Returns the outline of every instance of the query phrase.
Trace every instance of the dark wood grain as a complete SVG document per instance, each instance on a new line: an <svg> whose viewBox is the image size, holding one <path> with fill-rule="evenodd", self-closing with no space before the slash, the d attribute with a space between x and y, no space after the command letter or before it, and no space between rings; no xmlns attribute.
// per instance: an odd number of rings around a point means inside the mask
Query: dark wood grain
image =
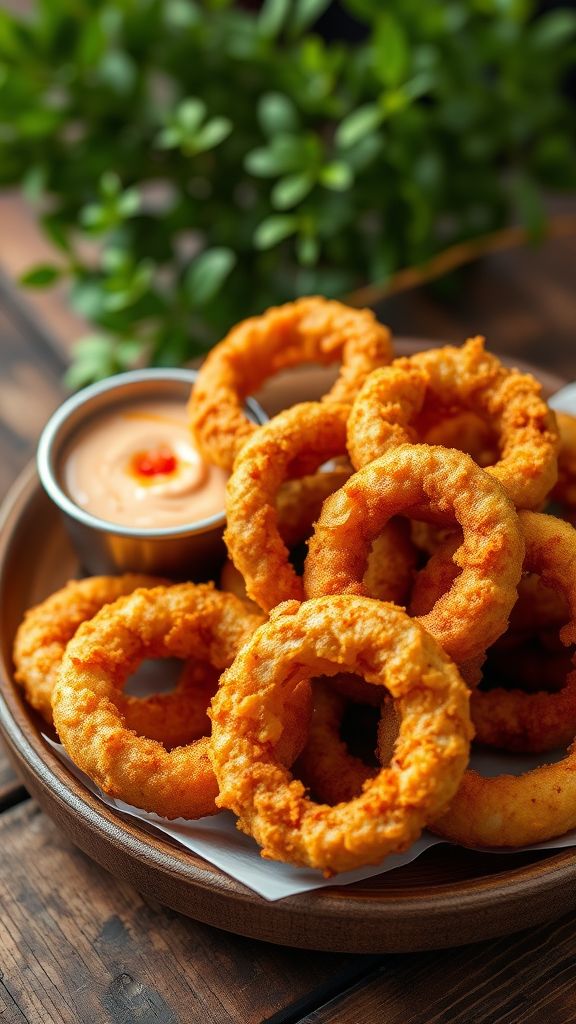
<svg viewBox="0 0 576 1024"><path fill-rule="evenodd" d="M496 941L472 945L456 950L384 958L373 976L347 993L301 1019L300 1024L358 1024L382 1022L386 1024L538 1024L573 1024L576 1020L575 919L573 915L565 918L552 929L548 926Z"/></svg>
<svg viewBox="0 0 576 1024"><path fill-rule="evenodd" d="M37 335L27 330L18 315L7 311L2 303L0 291L0 500L4 497L17 474L31 457L39 432L51 412L61 400L63 392L61 381L63 364L53 352L41 343ZM23 799L26 793L7 756L4 746L0 743L0 811Z"/></svg>
<svg viewBox="0 0 576 1024"><path fill-rule="evenodd" d="M473 334L485 334L490 349L539 365L572 379L576 377L576 304L575 287L576 269L576 238L548 240L540 248L521 248L493 255L440 283L388 299L378 306L379 315L397 333L458 342Z"/></svg>
<svg viewBox="0 0 576 1024"><path fill-rule="evenodd" d="M11 867L0 875L1 906L0 943L3 976L0 997L3 1021L25 1021L46 1024L129 1024L173 1024L201 1021L207 1024L255 1024L304 999L312 1006L350 985L371 969L374 959L284 950L233 936L193 922L142 898L130 884L115 880L78 852L40 811L36 804L30 801L0 816L0 848L3 864Z"/></svg>

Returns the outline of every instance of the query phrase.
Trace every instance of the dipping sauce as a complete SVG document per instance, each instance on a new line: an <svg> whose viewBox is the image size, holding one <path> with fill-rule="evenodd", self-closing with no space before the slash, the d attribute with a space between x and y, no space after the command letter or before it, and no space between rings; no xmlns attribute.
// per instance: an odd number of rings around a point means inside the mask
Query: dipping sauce
<svg viewBox="0 0 576 1024"><path fill-rule="evenodd" d="M93 515L111 523L142 529L158 529L192 524L224 511L225 489L229 474L220 468L207 465L193 446L187 421L186 406L175 401L130 403L95 416L73 438L64 452L61 465L62 482L71 499Z"/></svg>

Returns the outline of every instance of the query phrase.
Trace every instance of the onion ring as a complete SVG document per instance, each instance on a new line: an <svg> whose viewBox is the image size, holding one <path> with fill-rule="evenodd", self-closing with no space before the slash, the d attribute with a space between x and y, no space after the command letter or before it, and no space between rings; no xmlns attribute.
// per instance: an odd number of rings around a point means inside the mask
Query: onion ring
<svg viewBox="0 0 576 1024"><path fill-rule="evenodd" d="M512 505L498 481L479 468L470 457L455 450L419 445L404 445L388 452L356 473L333 495L326 500L309 546L304 572L304 586L308 597L339 593L365 594L363 581L370 544L383 530L390 517L422 504L445 520L449 517L463 527L464 541L456 556L463 571L450 589L420 621L454 660L461 664L484 655L485 648L505 630L516 596L516 588L520 578L524 549L518 518Z"/></svg>
<svg viewBox="0 0 576 1024"><path fill-rule="evenodd" d="M483 338L475 337L459 348L448 346L395 361L392 366L377 370L368 378L355 400L348 423L348 449L354 466L359 469L395 445L420 441L413 424L422 408L427 395L444 402L455 403L482 415L496 431L501 459L485 470L499 480L516 506L520 508L538 508L556 482L559 440L555 417L541 396L541 387L533 376L505 368L495 356L485 352Z"/></svg>
<svg viewBox="0 0 576 1024"><path fill-rule="evenodd" d="M295 772L312 792L315 799L331 805L352 800L360 794L365 782L374 776L374 771L362 759L351 754L340 736L340 729L347 704L346 698L340 695L330 684L334 681L314 680L312 688L313 694L313 709L307 742L294 767ZM373 687L381 702L382 694L378 687ZM371 684L365 684L368 689Z"/></svg>
<svg viewBox="0 0 576 1024"><path fill-rule="evenodd" d="M136 589L146 587L155 587L167 582L156 577L133 574L118 576L97 576L69 582L38 605L28 610L16 633L13 654L16 670L14 678L23 688L27 700L43 717L48 724L52 724L51 696L67 643L71 640L82 623L92 618L103 606ZM125 697L127 712L131 702L130 698Z"/></svg>
<svg viewBox="0 0 576 1024"><path fill-rule="evenodd" d="M92 620L83 624L68 645L52 696L54 722L63 744L73 761L107 794L168 818L195 818L215 813L217 787L208 756L209 740L207 736L168 752L158 742L138 736L127 727L115 699L126 677L143 657L196 657L220 669L230 664L243 641L263 619L251 613L243 602L208 585L184 584L147 590L140 589L103 608ZM292 714L278 746L278 756L292 761L304 743L307 726L307 708L304 699L292 705Z"/></svg>
<svg viewBox="0 0 576 1024"><path fill-rule="evenodd" d="M290 563L288 549L280 534L276 499L282 483L286 480L290 465L302 451L313 454L319 465L345 451L346 409L341 405L312 402L297 405L281 413L262 427L245 445L237 458L234 470L228 481L226 502L227 524L225 539L231 559L245 580L247 595L266 611L285 600L303 598L302 581Z"/></svg>
<svg viewBox="0 0 576 1024"><path fill-rule="evenodd" d="M260 614L260 610L258 606L247 597L245 582L241 574L230 559L227 559L223 566L221 571L219 585L220 589L233 594L245 602L254 613Z"/></svg>
<svg viewBox="0 0 576 1024"><path fill-rule="evenodd" d="M132 574L115 577L101 576L72 581L27 612L17 632L14 645L15 679L23 688L28 701L42 716L49 725L53 725L51 696L66 646L82 623L90 619L104 606L141 587L153 588L165 582L156 577ZM118 705L125 717L127 726L139 734L163 743L164 747L171 748L208 734L210 730L207 708L217 687L219 674L209 664L188 662L183 667L174 689L168 693L153 694L140 698L123 693L118 696Z"/></svg>
<svg viewBox="0 0 576 1024"><path fill-rule="evenodd" d="M563 687L554 693L542 688L532 694L518 688L495 688L474 693L471 701L472 717L478 740L485 744L513 751L538 753L567 745L576 736L576 670L568 673ZM535 587L533 576L523 577L519 589L519 596L525 584L528 598L524 603L530 607L530 599L538 595L545 620L541 625L548 625L550 615L556 616L566 603L569 621L560 630L560 638L565 646L576 643L576 529L569 524L545 514L525 511L518 514L526 548L524 569L544 584L539 589ZM418 577L413 591L411 611L420 613L431 606L459 572L451 557L454 541L438 551ZM541 624L534 617L538 610L538 605L530 610L532 629ZM549 598L551 592L556 602Z"/></svg>
<svg viewBox="0 0 576 1024"><path fill-rule="evenodd" d="M576 417L557 410L556 415L560 436L560 449L558 461L558 481L550 496L555 501L559 502L565 512L568 519L574 523L576 519Z"/></svg>
<svg viewBox="0 0 576 1024"><path fill-rule="evenodd" d="M493 433L488 424L470 410L445 410L444 416L437 416L430 422L423 422L419 416L416 423L417 434L422 443L447 447L456 448L468 454L483 468L491 465L498 461L498 450L494 440Z"/></svg>
<svg viewBox="0 0 576 1024"><path fill-rule="evenodd" d="M312 532L314 523L318 517L324 500L341 486L352 473L350 466L319 472L288 481L280 487L276 503L278 518L278 530L285 545L290 548L307 540Z"/></svg>
<svg viewBox="0 0 576 1024"><path fill-rule="evenodd" d="M265 381L282 369L308 362L327 364L341 360L340 376L323 400L350 406L365 377L375 368L389 362L393 355L389 329L378 322L372 310L351 308L339 302L318 297L307 297L269 310L262 315L248 319L233 328L223 341L212 350L201 368L189 402L189 419L197 447L206 460L231 471L236 456L245 442L257 428L243 412L243 399L260 388Z"/></svg>
<svg viewBox="0 0 576 1024"><path fill-rule="evenodd" d="M564 834L576 827L576 743L572 743L565 758L559 762L539 767L520 776L502 775L488 779L469 769L465 774L460 787L448 810L428 825L435 834L465 846L508 847L516 848L545 841Z"/></svg>
<svg viewBox="0 0 576 1024"><path fill-rule="evenodd" d="M363 582L367 595L385 601L391 601L401 606L407 601L416 571L418 552L411 539L409 522L399 517L391 518L383 530L373 541L368 556Z"/></svg>
<svg viewBox="0 0 576 1024"><path fill-rule="evenodd" d="M258 840L264 857L321 868L328 875L379 861L388 854L408 848L431 816L450 799L467 762L470 732L467 690L454 665L425 631L396 606L347 594L303 603L289 602L275 609L269 621L252 635L223 677L211 710L213 726L210 753L220 789L218 804L239 814L238 827ZM305 796L305 787L277 762L270 743L278 736L295 689L312 675L331 674L343 670L362 673L368 682L387 688L399 705L402 721L394 760L389 768L382 769L355 800L335 807L315 804Z"/></svg>

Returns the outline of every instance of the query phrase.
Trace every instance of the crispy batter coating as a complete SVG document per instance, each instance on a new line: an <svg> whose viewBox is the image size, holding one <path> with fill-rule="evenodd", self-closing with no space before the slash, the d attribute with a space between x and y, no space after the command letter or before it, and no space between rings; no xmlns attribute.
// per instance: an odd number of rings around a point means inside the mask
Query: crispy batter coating
<svg viewBox="0 0 576 1024"><path fill-rule="evenodd" d="M316 799L331 805L342 802L348 802L361 794L365 782L376 774L361 758L350 753L346 744L341 738L340 729L348 701L332 685L339 676L329 680L313 680L313 709L307 742L295 766L295 771ZM383 695L381 689L365 684L367 689L374 689L381 704Z"/></svg>
<svg viewBox="0 0 576 1024"><path fill-rule="evenodd" d="M260 610L258 606L247 597L245 582L241 574L230 559L226 559L221 571L219 585L221 590L234 594L245 602L255 614L260 614Z"/></svg>
<svg viewBox="0 0 576 1024"><path fill-rule="evenodd" d="M451 799L468 759L470 732L467 689L454 665L424 629L396 606L351 594L280 605L242 648L230 669L224 674L211 710L213 725L210 753L220 788L218 804L239 814L239 827L257 840L265 857L321 868L327 875L380 861L386 855L406 849L431 817ZM287 710L298 687L313 675L332 675L342 670L362 674L368 682L387 688L399 706L402 722L392 765L381 770L354 800L331 807L314 803L307 797L304 785L279 764L272 747L285 726Z"/></svg>
<svg viewBox="0 0 576 1024"><path fill-rule="evenodd" d="M105 607L91 620L83 624L68 645L52 696L54 722L62 742L72 759L105 793L168 818L195 818L215 813L217 787L208 756L209 739L205 737L167 752L160 743L138 736L128 728L116 700L127 676L144 657L195 657L221 669L231 664L240 645L263 619L253 613L235 596L217 591L210 585L183 584L146 590L141 589ZM303 690L293 705L282 737L278 738L278 757L291 763L304 744L308 722L308 694Z"/></svg>
<svg viewBox="0 0 576 1024"><path fill-rule="evenodd" d="M102 576L70 581L67 585L27 612L16 635L14 647L15 679L23 688L29 703L38 710L48 724L52 724L51 695L67 644L82 623L92 618L102 607L139 588L157 586L166 582L156 577L133 574L126 574L118 577ZM123 693L118 695L117 702L129 728L139 734L158 741L171 748L208 734L210 730L207 708L217 687L219 672L207 663L187 662L183 667L175 687L172 691L140 698Z"/></svg>
<svg viewBox="0 0 576 1024"><path fill-rule="evenodd" d="M323 472L319 472L299 478L289 480L280 487L276 502L278 517L278 530L285 545L290 548L306 540L312 533L314 524L320 513L324 500L341 486L349 477L353 470L349 464Z"/></svg>
<svg viewBox="0 0 576 1024"><path fill-rule="evenodd" d="M225 539L231 559L244 578L248 596L266 611L285 600L303 598L302 581L290 563L288 549L280 533L276 500L281 486L288 477L290 465L302 451L315 454L318 466L345 451L346 407L338 404L310 402L297 405L281 413L261 428L245 445L239 455L227 486L227 525Z"/></svg>
<svg viewBox="0 0 576 1024"><path fill-rule="evenodd" d="M564 759L557 763L545 765L519 776L502 775L488 779L471 770L466 772L457 794L446 811L429 825L434 833L466 846L507 847L519 847L548 840L576 828L576 743L573 743Z"/></svg>
<svg viewBox="0 0 576 1024"><path fill-rule="evenodd" d="M370 309L354 309L339 302L318 297L307 297L268 310L262 315L245 320L233 328L222 342L213 349L202 366L190 399L189 410L190 423L197 447L207 461L231 471L236 456L245 442L257 428L246 416L243 409L243 398L258 390L265 381L282 369L308 362L328 364L341 360L340 376L324 400L350 406L365 378L376 367L387 364L392 359L392 345L388 328L378 322Z"/></svg>
<svg viewBox="0 0 576 1024"><path fill-rule="evenodd" d="M576 734L576 670L569 673L562 689L552 694L544 689L530 694L520 689L494 689L487 692L478 691L473 698L473 715L479 739L490 745L518 751L540 752L561 747L573 741ZM576 529L569 524L550 516L526 512L519 515L526 542L525 568L530 572L538 574L544 583L559 590L566 600L569 608L569 619L560 631L560 638L566 646L576 643Z"/></svg>
<svg viewBox="0 0 576 1024"><path fill-rule="evenodd" d="M524 568L528 574L520 582L518 600L511 617L511 626L535 630L556 623L561 641L566 646L576 643L576 528L552 516L525 511L518 514L526 548ZM486 691L479 690L473 694L471 704L473 720L478 741L512 751L538 753L566 746L576 736L576 671L571 671L565 678L563 686L555 692L550 692L544 681L535 693L516 687L512 678L510 688L496 687ZM452 584L459 571L453 560L453 553L457 542L452 541L438 551L418 576L413 590L411 610L414 614L424 614ZM521 679L521 661L517 655L516 679Z"/></svg>
<svg viewBox="0 0 576 1024"><path fill-rule="evenodd" d="M50 725L52 721L51 694L66 646L81 624L90 619L105 605L138 588L155 587L166 582L156 577L133 574L118 576L98 576L70 582L36 606L28 610L17 632L14 644L15 679L23 688L28 701Z"/></svg>
<svg viewBox="0 0 576 1024"><path fill-rule="evenodd" d="M432 406L436 415L419 416L415 424L417 436L423 443L454 448L466 452L483 468L492 465L498 461L498 449L492 428L487 422L470 410L446 409L439 409L434 401Z"/></svg>
<svg viewBox="0 0 576 1024"><path fill-rule="evenodd" d="M470 457L455 450L421 445L403 445L388 452L360 470L346 482L340 490L326 500L310 544L304 572L304 586L308 597L340 593L365 594L364 576L370 544L383 530L391 516L423 505L443 519L462 526L464 540L456 556L463 573L420 621L455 661L460 665L482 656L487 646L503 633L516 598L516 589L520 578L524 547L517 514L500 484L477 466Z"/></svg>
<svg viewBox="0 0 576 1024"><path fill-rule="evenodd" d="M116 702L124 718L127 727L138 735L160 742L168 750L184 745L209 734L211 730L208 708L218 686L220 670L206 662L200 662L190 659L184 663L174 689L165 693L155 693L139 698L123 694Z"/></svg>
<svg viewBox="0 0 576 1024"><path fill-rule="evenodd" d="M411 357L397 360L390 366L375 371L367 380L355 400L348 423L348 449L354 466L359 468L374 460L385 451L402 443L414 443L421 440L414 425L428 395L445 404L457 404L482 416L497 434L500 460L485 469L503 484L513 503L520 508L538 508L556 482L559 439L555 416L542 397L540 384L530 375L504 367L496 357L484 350L484 338L475 337L460 347L447 346L418 353Z"/></svg>
<svg viewBox="0 0 576 1024"><path fill-rule="evenodd" d="M289 561L288 544L307 535L310 522L310 495L315 491L314 510L320 513L324 499L349 478L349 472L338 470L289 482L292 510L288 516L286 501L279 500L289 468L302 450L313 452L318 463L340 454L344 446L346 415L345 406L312 402L297 405L273 418L247 443L238 457L227 487L227 527L225 538L231 560L244 580L246 592L266 612L284 600L303 598L302 581ZM417 551L411 540L408 524L396 519L388 524L382 535L374 538L365 571L366 592L370 596L402 603L408 596L417 559ZM296 508L299 482L303 484L302 496L306 496L306 507Z"/></svg>
<svg viewBox="0 0 576 1024"><path fill-rule="evenodd" d="M395 516L387 524L380 535L373 540L367 561L363 582L367 595L385 601L392 601L402 607L408 599L416 570L418 552L412 541L409 521Z"/></svg>
<svg viewBox="0 0 576 1024"><path fill-rule="evenodd" d="M563 412L556 412L556 416L560 435L560 449L558 461L558 481L552 492L551 497L562 505L568 519L574 523L576 519L576 417Z"/></svg>

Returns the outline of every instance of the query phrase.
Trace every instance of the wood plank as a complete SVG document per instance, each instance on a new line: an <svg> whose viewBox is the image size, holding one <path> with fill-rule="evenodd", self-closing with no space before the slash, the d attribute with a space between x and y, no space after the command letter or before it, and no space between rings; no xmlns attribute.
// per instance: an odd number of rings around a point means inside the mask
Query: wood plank
<svg viewBox="0 0 576 1024"><path fill-rule="evenodd" d="M39 349L33 337L0 306L0 501L5 496L15 477L32 456L39 432L50 414L61 399L63 391L60 381L63 365L48 349ZM4 747L0 742L0 812L25 798L27 794L7 757Z"/></svg>
<svg viewBox="0 0 576 1024"><path fill-rule="evenodd" d="M301 1018L300 1024L449 1024L559 1024L573 1024L576 1020L574 961L576 954L576 917L573 913L556 924L499 940L442 952L386 957L376 976L316 1011Z"/></svg>
<svg viewBox="0 0 576 1024"><path fill-rule="evenodd" d="M548 240L539 248L521 248L492 255L462 272L448 284L443 283L393 297L378 305L380 318L389 324L395 333L459 342L474 334L485 334L490 349L532 362L570 378L576 378L576 346L574 340L574 325L576 321L576 294L574 288L574 268L576 264L576 238Z"/></svg>
<svg viewBox="0 0 576 1024"><path fill-rule="evenodd" d="M8 277L16 284L22 274L38 263L61 263L61 256L42 232L31 208L16 191L6 191L0 194L0 265ZM48 290L21 289L20 298L27 304L29 316L37 321L52 346L61 356L66 357L75 341L89 330L87 323L73 311L67 300L67 284L62 284Z"/></svg>
<svg viewBox="0 0 576 1024"><path fill-rule="evenodd" d="M2 863L11 867L0 876L2 973L0 1008L1 1020L38 1024L92 1024L96 1022L173 1024L199 1020L209 1024L254 1024L270 1018L293 1020L285 1008L305 998L307 1006L316 1006L333 992L343 990L373 968L376 959L288 950L237 937L197 924L140 896L129 884L115 881L72 846L31 800L0 816L0 847Z"/></svg>
<svg viewBox="0 0 576 1024"><path fill-rule="evenodd" d="M7 756L3 743L0 742L0 814L16 804L27 798L28 795L20 779Z"/></svg>

